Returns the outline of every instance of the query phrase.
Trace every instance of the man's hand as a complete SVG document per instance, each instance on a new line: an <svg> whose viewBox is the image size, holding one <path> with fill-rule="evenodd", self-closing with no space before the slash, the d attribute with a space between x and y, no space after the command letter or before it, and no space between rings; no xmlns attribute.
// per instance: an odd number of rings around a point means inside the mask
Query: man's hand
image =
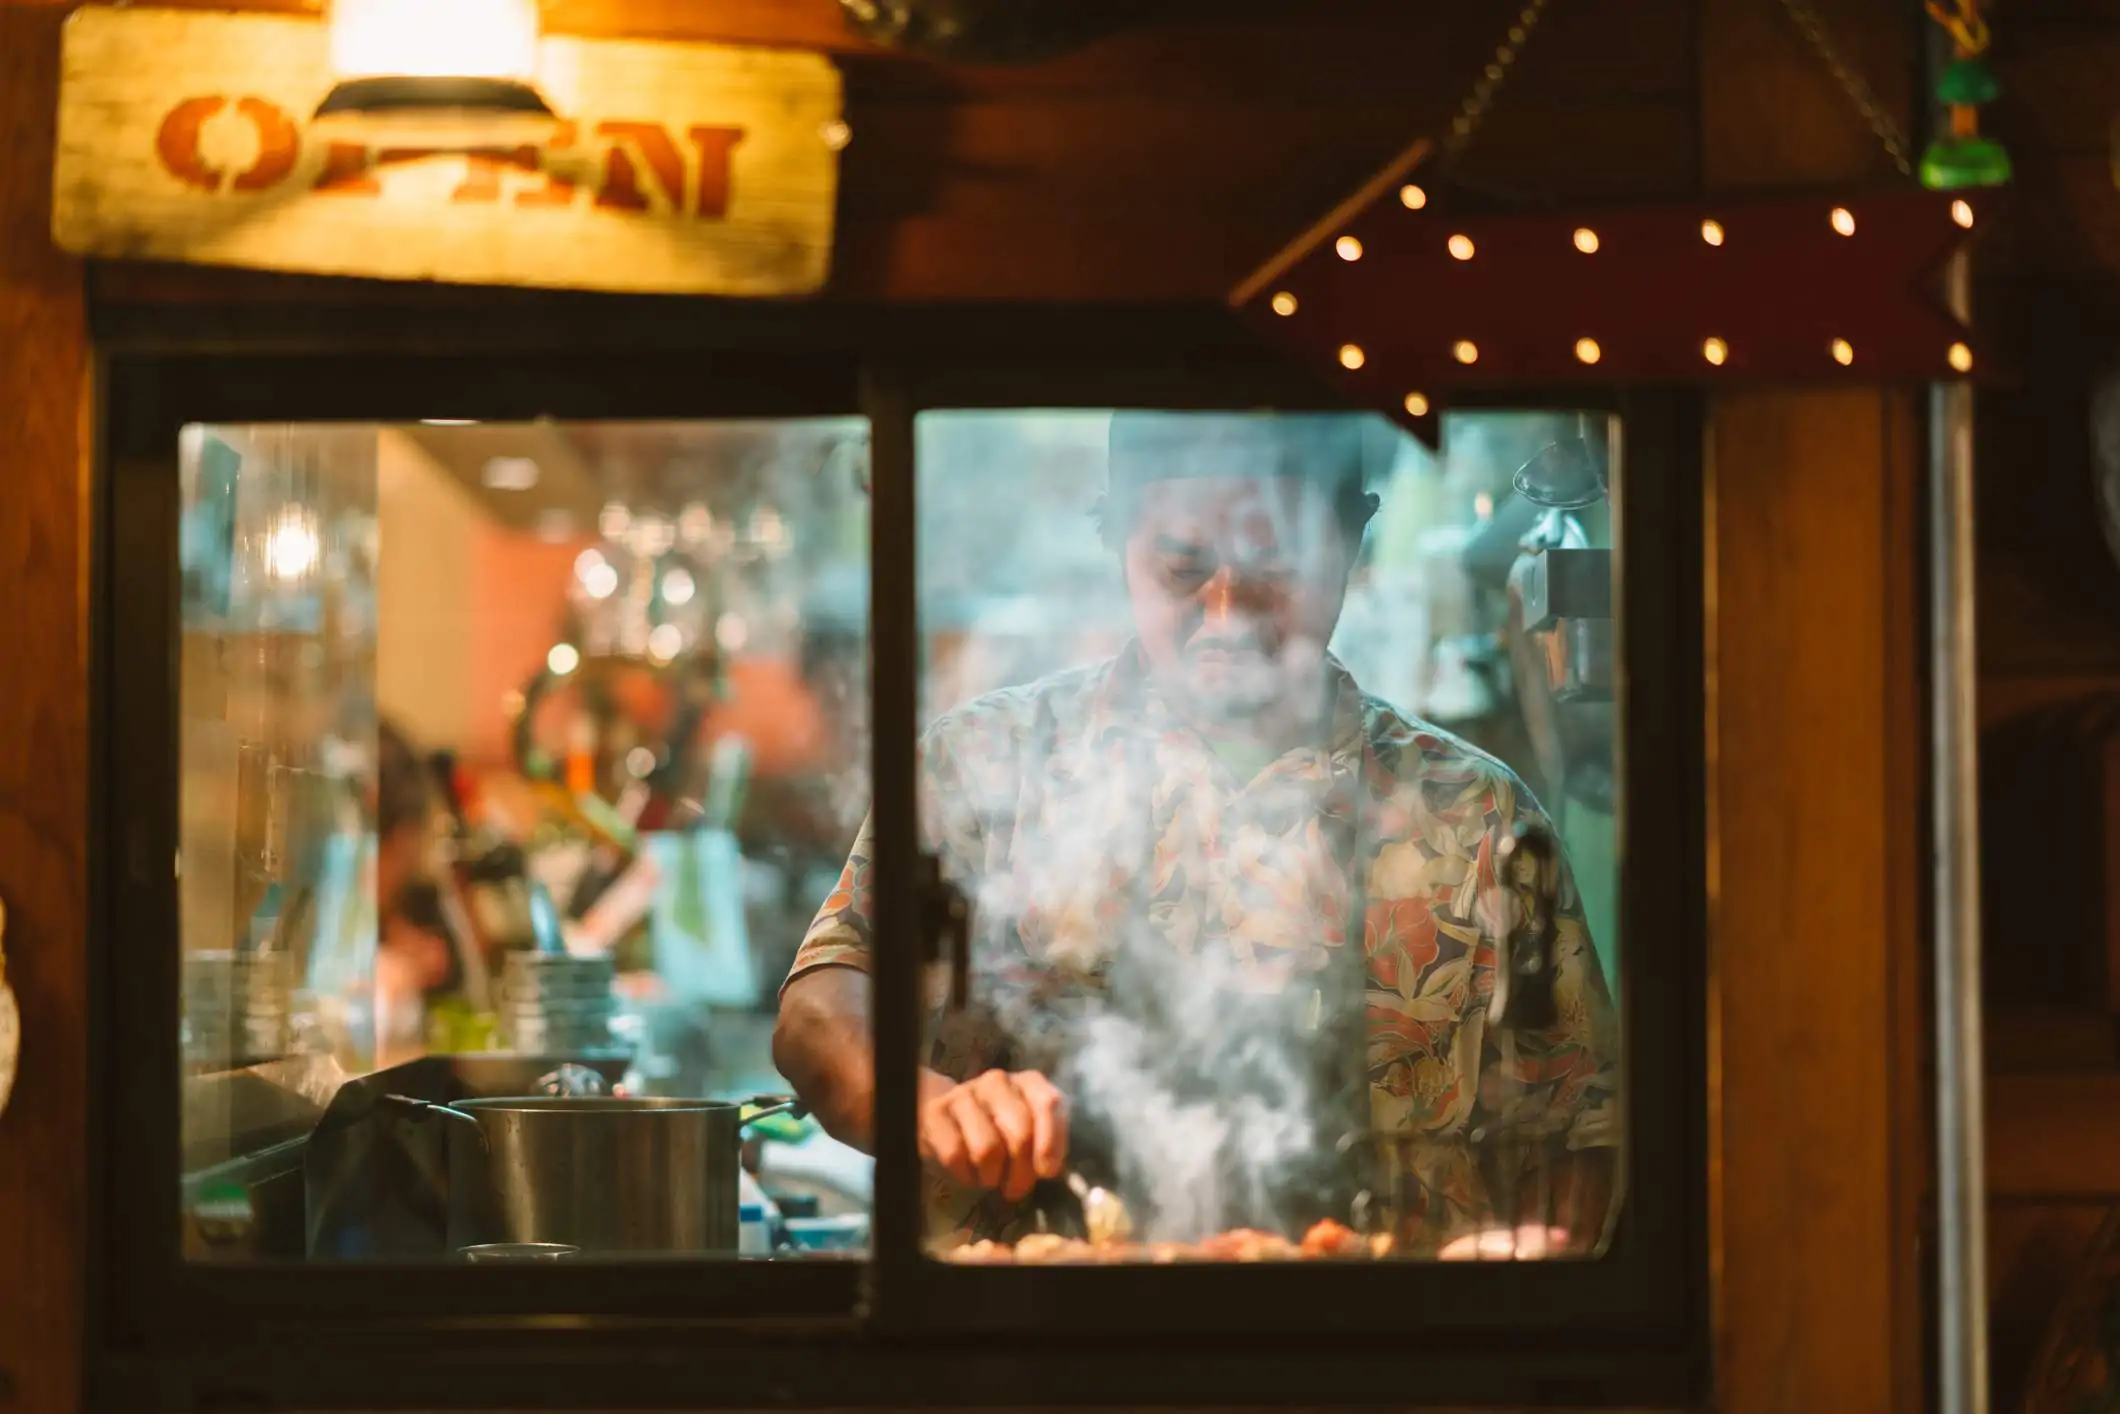
<svg viewBox="0 0 2120 1414"><path fill-rule="evenodd" d="M1061 1175L1068 1146L1066 1107L1063 1095L1041 1073L991 1070L969 1081L951 1086L936 1076L925 1077L919 1120L922 1156L961 1184L1001 1192L1011 1202L1025 1198L1036 1181Z"/></svg>

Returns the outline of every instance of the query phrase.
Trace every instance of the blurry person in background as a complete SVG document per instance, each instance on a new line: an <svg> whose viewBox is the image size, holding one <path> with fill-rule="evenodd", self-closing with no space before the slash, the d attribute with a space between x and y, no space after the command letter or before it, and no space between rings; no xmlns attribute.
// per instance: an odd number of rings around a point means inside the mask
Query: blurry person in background
<svg viewBox="0 0 2120 1414"><path fill-rule="evenodd" d="M1376 500L1366 487L1381 428L1354 416L1116 414L1099 523L1128 590L1134 639L1113 658L973 700L936 720L921 740L920 842L974 901L972 1008L940 1016L920 1084L920 1146L934 1179L930 1223L968 1237L1018 1237L1032 1219L1022 1200L1075 1163L1088 1127L1101 1121L1122 1150L1159 1141L1130 1105L1145 1093L1213 1131L1214 1161L1185 1180L1222 1197L1187 1220L1234 1226L1285 1211L1245 1167L1313 1163L1332 1149L1311 1129L1320 1092L1289 1057L1307 1047L1353 1054L1349 1128L1415 1141L1433 1207L1419 1222L1436 1246L1497 1235L1470 1140L1479 1132L1535 1133L1561 1156L1547 1175L1557 1206L1534 1230L1501 1229L1503 1256L1593 1249L1612 1213L1616 1041L1611 1006L1564 859L1541 872L1510 853L1519 827L1548 828L1538 804L1503 764L1363 691L1327 651ZM874 1095L868 970L874 942L871 824L807 935L783 990L775 1062L837 1138L868 1148ZM1556 1020L1499 1036L1486 1020L1502 936L1540 907L1556 920ZM1122 1151L1112 1163L1130 1206L1156 1177ZM1194 1195L1166 1193L1166 1220Z"/></svg>
<svg viewBox="0 0 2120 1414"><path fill-rule="evenodd" d="M374 816L376 827L375 881L378 936L376 983L378 1016L377 1061L379 1068L425 1053L426 998L449 985L456 971L455 953L442 920L433 856L436 839L433 784L427 764L393 724L378 722Z"/></svg>

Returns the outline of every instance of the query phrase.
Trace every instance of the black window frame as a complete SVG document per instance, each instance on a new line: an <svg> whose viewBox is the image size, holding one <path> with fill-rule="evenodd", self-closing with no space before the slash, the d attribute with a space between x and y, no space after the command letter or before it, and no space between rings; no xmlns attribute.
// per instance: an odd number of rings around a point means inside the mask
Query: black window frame
<svg viewBox="0 0 2120 1414"><path fill-rule="evenodd" d="M187 422L411 421L420 418L646 420L860 414L871 420L874 791L909 821L918 688L912 417L927 407L1333 407L1334 395L1213 309L835 308L520 295L461 307L94 308L98 361L92 584L90 1401L99 1408L227 1402L291 1408L615 1407L1452 1402L1687 1404L1705 1392L1708 1350L1705 798L1699 398L1665 390L1528 390L1456 404L1607 409L1623 417L1621 671L1654 687L1628 693L1622 748L1629 813L1625 858L1668 858L1650 894L1623 873L1630 1197L1614 1256L1593 1264L981 1271L937 1266L919 1255L911 1161L916 913L909 846L879 832L879 1060L877 1223L870 1263L745 1264L736 1282L703 1279L718 1263L504 1269L187 1266L177 1255L177 928L172 870L176 795L176 430ZM1445 1320L1365 1322L1375 1310L1450 1311Z"/></svg>

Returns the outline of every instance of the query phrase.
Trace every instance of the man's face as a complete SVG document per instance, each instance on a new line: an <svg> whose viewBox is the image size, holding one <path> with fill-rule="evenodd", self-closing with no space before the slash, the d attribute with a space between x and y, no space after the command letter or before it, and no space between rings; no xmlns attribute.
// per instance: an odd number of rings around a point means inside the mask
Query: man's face
<svg viewBox="0 0 2120 1414"><path fill-rule="evenodd" d="M1325 652L1343 603L1355 548L1335 517L1327 496L1312 484L1291 478L1201 477L1154 482L1143 489L1138 516L1125 543L1125 569L1135 627L1148 663L1176 705L1199 720L1239 727L1285 711L1314 711Z"/></svg>

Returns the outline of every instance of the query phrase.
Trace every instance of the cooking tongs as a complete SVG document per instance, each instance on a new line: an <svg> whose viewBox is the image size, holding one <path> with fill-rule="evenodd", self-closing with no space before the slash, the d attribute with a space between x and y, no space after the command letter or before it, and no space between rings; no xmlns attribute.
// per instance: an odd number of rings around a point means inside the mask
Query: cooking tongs
<svg viewBox="0 0 2120 1414"><path fill-rule="evenodd" d="M1090 1184L1078 1173L1070 1171L1060 1179L1044 1180L1035 1186L1028 1202L1041 1230L1100 1244L1124 1242L1134 1231L1130 1213L1122 1200L1110 1190Z"/></svg>
<svg viewBox="0 0 2120 1414"><path fill-rule="evenodd" d="M1497 852L1496 873L1503 909L1498 936L1499 951L1487 1016L1488 1025L1499 1031L1537 1031L1553 1027L1558 1020L1555 990L1557 907L1560 853L1550 831L1543 826L1519 822L1501 841ZM1519 859L1531 861L1532 872L1529 890L1520 894L1515 882ZM1511 918L1513 900L1527 896L1528 902L1521 917Z"/></svg>

